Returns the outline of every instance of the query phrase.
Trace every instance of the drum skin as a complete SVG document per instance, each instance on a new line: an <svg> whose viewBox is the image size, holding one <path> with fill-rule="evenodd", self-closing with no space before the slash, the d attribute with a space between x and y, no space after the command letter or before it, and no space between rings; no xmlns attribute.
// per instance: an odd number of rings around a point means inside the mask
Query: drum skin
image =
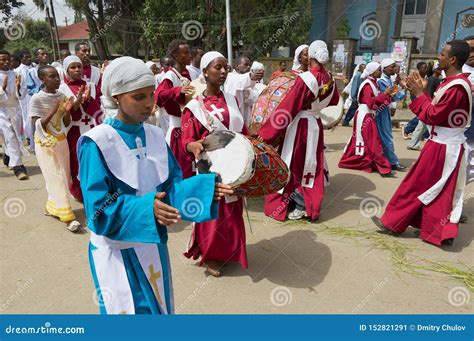
<svg viewBox="0 0 474 341"><path fill-rule="evenodd" d="M247 137L253 145L256 158L255 161L255 172L252 178L248 181L234 190L236 195L251 196L261 196L274 193L285 187L290 179L290 173L287 166L274 148L252 137Z"/></svg>
<svg viewBox="0 0 474 341"><path fill-rule="evenodd" d="M288 184L290 173L288 168L276 150L272 147L254 138L230 131L217 131L207 136L204 140L203 145L205 149L196 165L198 169L199 174L216 173L218 181L232 186L236 195L247 196L260 196L277 192Z"/></svg>

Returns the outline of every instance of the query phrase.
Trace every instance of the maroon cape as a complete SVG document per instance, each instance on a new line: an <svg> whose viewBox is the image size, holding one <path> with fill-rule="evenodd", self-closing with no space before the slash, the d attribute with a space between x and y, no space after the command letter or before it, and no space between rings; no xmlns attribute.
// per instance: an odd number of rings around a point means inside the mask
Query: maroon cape
<svg viewBox="0 0 474 341"><path fill-rule="evenodd" d="M311 220L315 220L319 218L320 212L320 208L324 195L324 180L327 175L324 171L324 139L322 122L318 118L319 134L319 142L316 152L317 166L313 188L305 187L301 186L303 176L306 151L306 143L308 134L315 133L308 130L308 120L305 118L301 118L298 124L290 168L291 175L289 183L284 189L283 194L275 193L266 196L264 213L275 220L284 221L286 217L289 203L291 202L291 195L296 189L303 194L306 207L306 213ZM275 110L273 118L268 120L257 133L267 142L272 143L285 134L287 125L277 125L272 122L287 122L292 120L303 110L311 109L311 103L317 99L302 79L298 77L293 86ZM316 78L319 84L328 83L331 76L324 68L314 67L310 71ZM336 88L329 105L336 105L339 100L339 94ZM329 91L318 99L322 100L330 95L331 91ZM282 142L279 149L280 155L283 144Z"/></svg>
<svg viewBox="0 0 474 341"><path fill-rule="evenodd" d="M226 203L223 198L219 202L219 212L218 219L202 223L194 223L189 249L184 254L186 257L196 259L201 257L200 266L208 260L212 260L224 262L240 262L243 268L248 268L246 245L245 227L243 217L243 199L239 198L236 202ZM189 109L185 108L183 112L183 121L188 123L183 125L183 148L189 143L202 139L209 134L208 130L197 120ZM222 92L215 96L204 98L204 105L210 111L212 111L211 105L214 104L217 108L226 110L222 114L224 119L222 122L228 129L229 125L229 111ZM248 135L247 129L244 124L241 134Z"/></svg>
<svg viewBox="0 0 474 341"><path fill-rule="evenodd" d="M338 166L341 168L355 169L365 171L370 173L375 170L382 174L387 174L391 172L391 165L383 153L383 147L378 132L374 114L367 113L363 122L361 131L364 142L364 155L356 155L356 147L357 122L359 110L355 113L352 136L351 137L342 156ZM365 84L359 95L359 103L367 105L369 109L375 111L381 107L389 105L391 100L389 94L381 93L376 97L369 84ZM369 78L372 83L377 87L377 83L374 79Z"/></svg>
<svg viewBox="0 0 474 341"><path fill-rule="evenodd" d="M461 144L461 151L455 168L440 194L428 205L424 205L417 197L430 188L441 178L445 159L446 144L428 140L421 152L419 157L404 179L388 204L381 219L382 223L389 229L400 234L409 226L420 228L420 238L435 245L441 245L443 240L457 237L458 231L458 223L451 223L449 218L453 207L453 199L462 158L464 157L464 148ZM462 110L470 112L468 95L462 86L456 85L446 91L446 92L436 105L431 104L431 100L427 94L420 95L410 104L410 108L418 117L422 121L428 125L446 127L452 127L456 120L451 119L452 113L456 110ZM454 80L460 78L469 81L465 74L459 74L454 76L446 77L439 86L438 90ZM468 120L460 120L464 126ZM465 168L460 171L465 172Z"/></svg>

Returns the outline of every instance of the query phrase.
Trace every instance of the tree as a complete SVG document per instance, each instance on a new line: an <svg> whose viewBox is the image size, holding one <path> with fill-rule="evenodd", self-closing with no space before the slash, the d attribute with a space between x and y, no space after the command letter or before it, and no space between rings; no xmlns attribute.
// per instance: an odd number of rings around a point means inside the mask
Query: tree
<svg viewBox="0 0 474 341"><path fill-rule="evenodd" d="M18 8L24 5L21 1L15 0L2 0L0 3L0 12L4 14L5 17L4 20L6 22L11 18L13 9Z"/></svg>
<svg viewBox="0 0 474 341"><path fill-rule="evenodd" d="M52 51L52 43L49 34L44 33L49 31L49 26L47 22L43 20L34 20L24 16L14 16L13 20L21 22L24 28L24 36L20 39L11 40L6 43L4 48L12 53L16 53L22 50L27 50L31 52L36 48L41 47L48 49L48 51Z"/></svg>

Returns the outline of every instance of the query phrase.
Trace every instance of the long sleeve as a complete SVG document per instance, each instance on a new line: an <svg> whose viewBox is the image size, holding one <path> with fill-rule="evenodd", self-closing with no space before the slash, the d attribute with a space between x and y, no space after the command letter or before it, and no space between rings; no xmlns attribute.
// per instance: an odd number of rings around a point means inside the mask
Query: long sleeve
<svg viewBox="0 0 474 341"><path fill-rule="evenodd" d="M245 90L254 87L256 83L255 81L251 80L249 71L248 72L243 74L233 73L229 74L228 78L225 83L224 86L224 91L235 96L237 91L240 90Z"/></svg>
<svg viewBox="0 0 474 341"><path fill-rule="evenodd" d="M433 105L429 96L425 93L415 98L412 102L409 107L418 117L421 121L427 124L432 125L450 126L450 124L455 124L462 121L467 122L466 118L460 116L463 114L461 110L468 113L470 110L468 97L464 88L460 85L455 85L446 91L437 104Z"/></svg>
<svg viewBox="0 0 474 341"><path fill-rule="evenodd" d="M365 84L361 91L359 95L359 104L366 104L370 110L377 110L382 107L386 107L391 104L391 99L389 95L383 92L378 95L379 96L375 96L369 84Z"/></svg>
<svg viewBox="0 0 474 341"><path fill-rule="evenodd" d="M351 92L350 93L352 99L355 100L357 99L357 95L360 84L360 79L361 74L358 72L355 76L352 82Z"/></svg>
<svg viewBox="0 0 474 341"><path fill-rule="evenodd" d="M202 222L218 218L218 202L213 200L215 185L215 174L205 174L194 176L182 181L182 174L179 166L170 149L168 148L168 161L170 171L168 179L163 186L162 191L167 192L163 201L179 210L183 220L198 222Z"/></svg>
<svg viewBox="0 0 474 341"><path fill-rule="evenodd" d="M32 96L39 91L40 85L37 85L34 80L32 74L33 71L34 73L34 69L30 69L27 75L27 91L30 96Z"/></svg>
<svg viewBox="0 0 474 341"><path fill-rule="evenodd" d="M281 136L285 132L287 127L300 111L310 108L315 96L301 78L298 76L293 86L280 103L267 121L260 129L258 133L266 142L271 143Z"/></svg>
<svg viewBox="0 0 474 341"><path fill-rule="evenodd" d="M203 138L209 134L208 130L203 127L202 125L188 108L184 108L182 115L182 120L184 123L182 126L182 144L185 151L187 144L191 143ZM188 152L188 153L194 160L194 155Z"/></svg>
<svg viewBox="0 0 474 341"><path fill-rule="evenodd" d="M8 97L2 87L0 87L0 104L6 102L7 102L8 98Z"/></svg>
<svg viewBox="0 0 474 341"><path fill-rule="evenodd" d="M154 216L154 202L155 192L151 192L139 197L117 187L117 181L110 172L97 145L87 137L80 148L79 157L80 166L79 173L81 187L84 198L84 206L89 228L96 234L105 236L115 240L151 243L160 243L160 238Z"/></svg>
<svg viewBox="0 0 474 341"><path fill-rule="evenodd" d="M165 78L159 85L155 92L155 100L158 106L164 108L168 114L180 117L181 113L180 104L184 104L185 100L185 95L181 93L181 87L174 87L171 81Z"/></svg>

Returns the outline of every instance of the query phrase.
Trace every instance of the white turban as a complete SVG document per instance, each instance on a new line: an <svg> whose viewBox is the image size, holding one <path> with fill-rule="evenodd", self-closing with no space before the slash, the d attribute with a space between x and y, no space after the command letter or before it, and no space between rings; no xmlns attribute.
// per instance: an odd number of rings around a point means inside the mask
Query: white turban
<svg viewBox="0 0 474 341"><path fill-rule="evenodd" d="M252 72L261 71L259 70L263 71L264 69L264 65L262 63L255 61L252 64L250 71Z"/></svg>
<svg viewBox="0 0 474 341"><path fill-rule="evenodd" d="M381 65L377 62L371 62L366 65L366 66L363 73L362 72L361 78L366 78L375 72L380 66Z"/></svg>
<svg viewBox="0 0 474 341"><path fill-rule="evenodd" d="M396 62L392 59L390 58L386 58L382 60L380 65L381 65L382 70L386 67L391 65L395 63Z"/></svg>
<svg viewBox="0 0 474 341"><path fill-rule="evenodd" d="M136 59L128 56L118 58L112 61L105 70L102 77L102 85L101 90L103 95L101 99L103 106L107 109L116 109L117 106L112 97L121 94L147 87L155 86L155 79L153 74L149 68L145 64L142 60Z"/></svg>
<svg viewBox="0 0 474 341"><path fill-rule="evenodd" d="M67 56L63 61L63 66L65 71L67 76L68 67L69 69L70 64L75 63L80 63L82 66L82 62L78 56L74 55L69 55L71 56Z"/></svg>
<svg viewBox="0 0 474 341"><path fill-rule="evenodd" d="M299 60L299 57L301 53L304 49L310 47L307 45L299 45L295 51L295 55L293 61L292 70L297 70L300 68L301 64Z"/></svg>
<svg viewBox="0 0 474 341"><path fill-rule="evenodd" d="M329 58L329 54L326 43L324 41L320 40L315 40L317 41L312 42L310 46L309 47L309 57L315 59L320 63L324 65L328 62Z"/></svg>
<svg viewBox="0 0 474 341"><path fill-rule="evenodd" d="M150 70L152 66L155 65L157 65L152 61L147 61L145 64Z"/></svg>
<svg viewBox="0 0 474 341"><path fill-rule="evenodd" d="M215 59L218 58L225 58L220 52L214 51L209 51L202 56L200 64L200 69L203 70Z"/></svg>

